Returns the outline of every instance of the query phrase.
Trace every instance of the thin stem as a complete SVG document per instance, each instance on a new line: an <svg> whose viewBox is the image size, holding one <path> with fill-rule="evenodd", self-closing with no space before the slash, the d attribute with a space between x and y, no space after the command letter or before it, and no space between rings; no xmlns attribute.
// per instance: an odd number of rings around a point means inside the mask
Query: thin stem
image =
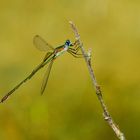
<svg viewBox="0 0 140 140"><path fill-rule="evenodd" d="M94 71L91 65L91 59L88 58L90 57L86 57L87 55L87 54L84 49L83 44L80 38L80 34L79 34L77 29L75 25L72 21L69 21L70 24L73 31L75 35L76 41L78 42L79 46L80 47L86 63L89 71L93 86L95 88L96 94L100 103L101 107L103 111L104 119L109 125L112 128L116 135L118 139L123 140L125 140L125 136L124 135L120 130L113 120L109 113L109 111L108 111L103 99L102 92L100 87L97 82L94 72Z"/></svg>

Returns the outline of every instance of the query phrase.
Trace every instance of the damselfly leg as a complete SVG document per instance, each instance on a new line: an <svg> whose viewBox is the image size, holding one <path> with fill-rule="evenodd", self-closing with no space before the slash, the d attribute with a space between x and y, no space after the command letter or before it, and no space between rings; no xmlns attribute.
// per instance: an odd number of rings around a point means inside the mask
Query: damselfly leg
<svg viewBox="0 0 140 140"><path fill-rule="evenodd" d="M83 54L82 53L78 53L80 48L78 42L76 40L75 43L74 43L70 46L74 46L75 47L70 47L68 50L68 52L72 55L77 58L83 58Z"/></svg>

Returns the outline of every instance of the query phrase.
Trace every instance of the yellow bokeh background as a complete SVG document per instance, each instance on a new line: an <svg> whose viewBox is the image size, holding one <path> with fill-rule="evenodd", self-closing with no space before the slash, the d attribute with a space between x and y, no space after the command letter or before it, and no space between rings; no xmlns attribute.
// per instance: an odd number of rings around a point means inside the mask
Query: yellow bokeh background
<svg viewBox="0 0 140 140"><path fill-rule="evenodd" d="M0 0L0 88L0 98L30 73L35 66L39 64L46 54L37 50L32 43L33 37L38 34L55 47L64 43L66 39L74 40L74 35L68 23L71 19L77 26L86 50L92 48L92 65L95 71L96 77L98 82L101 86L104 99L113 118L120 128L125 134L127 139L131 139L135 140L140 138L140 123L139 125L140 111L139 103L140 95L139 93L140 89L139 83L140 83L140 25L140 1L136 0L130 0L126 1L122 0L113 1L109 0L50 0L33 0ZM91 81L84 59L76 59L67 53L55 60L49 79L47 88L43 96L40 96L40 89L43 77L47 67L41 70L29 81L19 89L4 103L0 105L0 140L36 140L34 139L44 140L117 140L113 132L106 122L103 120L102 111L94 90Z"/></svg>

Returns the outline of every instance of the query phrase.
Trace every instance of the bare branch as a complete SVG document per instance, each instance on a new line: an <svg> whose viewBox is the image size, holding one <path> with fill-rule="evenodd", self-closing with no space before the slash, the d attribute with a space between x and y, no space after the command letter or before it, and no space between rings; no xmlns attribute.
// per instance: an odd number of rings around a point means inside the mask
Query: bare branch
<svg viewBox="0 0 140 140"><path fill-rule="evenodd" d="M91 65L91 61L90 56L88 58L87 55L89 55L89 54L85 52L83 45L83 44L80 38L80 34L79 34L77 29L75 25L72 21L69 21L70 24L73 31L75 35L76 41L78 42L79 46L80 47L86 63L89 71L93 86L95 88L96 94L100 103L101 107L103 111L104 120L106 121L113 130L115 133L118 139L123 140L125 140L124 134L123 134L115 123L110 115L104 102L101 89L97 82L94 72L94 71Z"/></svg>

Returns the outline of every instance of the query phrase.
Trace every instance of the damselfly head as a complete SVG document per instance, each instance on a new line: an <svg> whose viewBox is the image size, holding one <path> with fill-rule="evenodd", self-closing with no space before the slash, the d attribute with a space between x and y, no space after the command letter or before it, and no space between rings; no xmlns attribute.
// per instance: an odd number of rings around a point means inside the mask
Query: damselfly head
<svg viewBox="0 0 140 140"><path fill-rule="evenodd" d="M66 40L65 45L70 46L71 46L71 44L70 40Z"/></svg>

